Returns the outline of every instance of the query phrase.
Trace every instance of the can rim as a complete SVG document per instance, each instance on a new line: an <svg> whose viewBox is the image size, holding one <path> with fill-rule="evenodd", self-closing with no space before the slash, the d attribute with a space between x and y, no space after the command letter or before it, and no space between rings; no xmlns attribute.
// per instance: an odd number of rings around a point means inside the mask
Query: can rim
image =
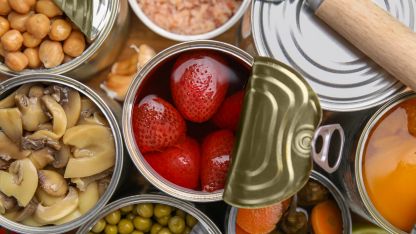
<svg viewBox="0 0 416 234"><path fill-rule="evenodd" d="M386 113L399 104L405 101L416 97L416 93L411 91L407 91L396 96L385 104L375 112L367 122L362 132L358 141L357 148L355 156L355 176L358 190L362 201L367 211L376 222L379 226L392 233L397 233L404 234L407 233L397 228L388 221L381 215L373 204L367 192L364 181L363 174L363 167L362 163L364 155L365 147L371 131L378 122Z"/></svg>
<svg viewBox="0 0 416 234"><path fill-rule="evenodd" d="M128 90L123 107L122 128L125 143L131 159L142 175L156 187L162 191L174 197L185 200L197 202L209 202L222 200L223 190L210 193L183 188L168 181L159 175L151 167L144 158L138 147L134 138L133 128L131 128L132 118L132 111L135 100L136 94L143 81L149 73L161 63L173 56L186 51L197 49L205 49L219 51L230 55L243 62L247 65L251 67L253 60L252 56L238 48L229 44L222 42L206 40L179 43L166 49L159 53L146 64L134 78Z"/></svg>
<svg viewBox="0 0 416 234"><path fill-rule="evenodd" d="M97 221L103 218L110 213L123 207L130 205L145 203L152 203L163 204L175 207L180 209L191 215L197 219L201 223L208 233L217 234L221 234L221 232L215 224L202 212L192 205L187 202L181 200L166 196L162 195L148 194L141 195L136 195L123 198L115 201L109 204L102 210L100 214L91 219L78 230L76 234L81 234L86 233L94 226Z"/></svg>
<svg viewBox="0 0 416 234"><path fill-rule="evenodd" d="M318 172L313 170L310 176L310 178L320 183L328 189L335 200L342 213L343 229L343 234L350 234L352 231L352 220L350 211L348 206L346 202L338 188L328 179ZM226 234L231 234L235 233L237 210L239 209L236 207L231 207L228 213L226 218L227 222L225 226L226 228Z"/></svg>
<svg viewBox="0 0 416 234"><path fill-rule="evenodd" d="M26 69L22 71L18 72L13 71L6 66L5 63L0 63L0 73L9 76L15 76L37 74L62 74L70 72L84 63L90 58L99 50L110 33L116 21L117 17L116 17L120 10L120 1L109 1L109 9L106 9L111 13L106 15L105 20L105 26L99 34L97 38L92 42L80 56L74 58L70 61L62 64L58 66L52 68L34 69Z"/></svg>
<svg viewBox="0 0 416 234"><path fill-rule="evenodd" d="M114 171L109 186L94 207L80 217L64 224L51 226L34 227L12 221L0 215L0 220L1 226L19 233L38 234L42 234L46 232L51 233L63 233L75 229L90 219L90 216L100 211L106 204L109 201L116 189L120 180L123 166L123 146L122 135L115 116L105 102L91 89L80 82L65 76L53 74L32 74L13 77L0 83L0 96L21 85L31 83L47 83L58 84L75 89L94 103L101 111L109 123L109 127L111 128L116 149Z"/></svg>

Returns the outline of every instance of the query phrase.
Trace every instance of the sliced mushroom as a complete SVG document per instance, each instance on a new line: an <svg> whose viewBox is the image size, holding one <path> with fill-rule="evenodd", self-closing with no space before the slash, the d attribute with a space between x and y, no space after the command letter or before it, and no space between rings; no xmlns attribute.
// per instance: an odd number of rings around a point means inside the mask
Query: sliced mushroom
<svg viewBox="0 0 416 234"><path fill-rule="evenodd" d="M52 165L55 168L64 168L67 164L71 156L70 147L66 145L62 145L61 149L56 152L55 155L55 159Z"/></svg>
<svg viewBox="0 0 416 234"><path fill-rule="evenodd" d="M0 152L1 158L8 161L8 160L13 159L21 159L25 158L30 155L31 151L25 150L21 151L20 148L9 139L4 132L0 132Z"/></svg>
<svg viewBox="0 0 416 234"><path fill-rule="evenodd" d="M109 177L107 177L98 181L98 189L100 197L103 196L107 189L111 181L111 178Z"/></svg>
<svg viewBox="0 0 416 234"><path fill-rule="evenodd" d="M81 99L80 95L76 90L70 89L68 92L68 102L64 103L62 106L66 114L67 120L67 128L70 128L76 125L80 117L81 109Z"/></svg>
<svg viewBox="0 0 416 234"><path fill-rule="evenodd" d="M81 191L86 191L87 187L89 184L99 180L103 179L107 177L111 177L111 176L113 172L113 168L111 168L102 172L91 176L80 178L72 178L71 181L72 183L76 184L77 188Z"/></svg>
<svg viewBox="0 0 416 234"><path fill-rule="evenodd" d="M29 97L23 94L19 94L15 96L16 100L16 103L18 107L22 114L22 118L23 128L27 131L36 131L39 125L48 121L50 121L48 117L45 113L42 107L39 97Z"/></svg>
<svg viewBox="0 0 416 234"><path fill-rule="evenodd" d="M33 198L26 207L25 207L17 213L15 218L14 219L15 221L20 222L33 215L37 207L38 203L39 202L35 199L37 198Z"/></svg>
<svg viewBox="0 0 416 234"><path fill-rule="evenodd" d="M44 94L44 87L40 85L35 85L31 87L28 94L28 97L35 97L39 98L43 96Z"/></svg>
<svg viewBox="0 0 416 234"><path fill-rule="evenodd" d="M17 202L16 201L13 197L9 197L4 194L5 193L0 192L0 214L5 214L5 212L11 209L16 206L17 206Z"/></svg>
<svg viewBox="0 0 416 234"><path fill-rule="evenodd" d="M79 203L78 208L82 215L83 214L87 213L90 209L94 207L98 201L100 197L99 195L98 186L97 182L91 182L87 187L85 191L83 191L79 192Z"/></svg>
<svg viewBox="0 0 416 234"><path fill-rule="evenodd" d="M104 125L108 125L107 121L101 113L99 109L97 107L91 100L85 98L81 98L81 115L78 124L93 124Z"/></svg>
<svg viewBox="0 0 416 234"><path fill-rule="evenodd" d="M29 158L35 166L37 170L41 170L42 169L47 165L55 160L53 156L53 152L51 149L47 148L43 148L43 149L36 151L32 152L32 153L29 157Z"/></svg>
<svg viewBox="0 0 416 234"><path fill-rule="evenodd" d="M78 193L76 189L72 187L69 187L69 191L67 195L62 200L58 201L53 205L49 206L44 206L41 204L38 205L36 210L34 216L35 221L45 225L54 223L58 220L63 218L68 215L72 212L77 209L79 202Z"/></svg>
<svg viewBox="0 0 416 234"><path fill-rule="evenodd" d="M1 100L0 101L0 108L10 108L15 106L15 96L19 94L23 94L26 95L29 91L30 87L31 86L27 84L21 86L15 91L10 94L10 95L5 98Z"/></svg>
<svg viewBox="0 0 416 234"><path fill-rule="evenodd" d="M22 117L20 112L18 108L7 108L3 109L0 109L0 127L3 131L15 144L20 142L22 135L23 131L22 124Z"/></svg>
<svg viewBox="0 0 416 234"><path fill-rule="evenodd" d="M22 138L21 146L23 149L30 150L39 150L43 148L48 147L55 149L55 150L59 150L61 147L60 143L56 140L52 139L45 135L41 136L39 136L29 135ZM49 131L44 131L47 132ZM35 138L38 137L40 138Z"/></svg>
<svg viewBox="0 0 416 234"><path fill-rule="evenodd" d="M65 196L55 197L57 196L52 196L46 193L42 188L38 188L35 194L35 195L39 202L40 203L45 206L51 206L55 204L59 201L63 199L64 199Z"/></svg>
<svg viewBox="0 0 416 234"><path fill-rule="evenodd" d="M52 224L57 225L59 225L67 223L78 218L82 216L82 213L78 210L76 208L76 210L72 212L68 215L52 223Z"/></svg>
<svg viewBox="0 0 416 234"><path fill-rule="evenodd" d="M36 191L38 184L38 178L37 171L30 159L27 158L15 161L11 165L8 172L0 171L0 191L6 195L15 197L20 207L24 207L30 202L34 195Z"/></svg>
<svg viewBox="0 0 416 234"><path fill-rule="evenodd" d="M68 186L66 181L61 174L51 170L40 170L39 172L38 170L39 183L40 187L48 194L52 196L61 196L65 195L68 189Z"/></svg>
<svg viewBox="0 0 416 234"><path fill-rule="evenodd" d="M49 123L40 124L37 129L38 130L42 130L53 131L53 126L52 124L48 122Z"/></svg>
<svg viewBox="0 0 416 234"><path fill-rule="evenodd" d="M9 161L5 161L7 160L0 159L0 170L7 170L9 167L11 162Z"/></svg>
<svg viewBox="0 0 416 234"><path fill-rule="evenodd" d="M56 101L57 102L62 105L68 102L69 100L69 88L57 85L53 85L48 87L44 90L44 94L49 95L55 99Z"/></svg>
<svg viewBox="0 0 416 234"><path fill-rule="evenodd" d="M35 218L31 217L29 217L20 222L23 224L27 226L35 227L39 227L44 226L33 219Z"/></svg>
<svg viewBox="0 0 416 234"><path fill-rule="evenodd" d="M69 129L68 129L63 137L64 144L73 146L77 149L87 150L91 152L89 157L76 158L75 151L74 154L74 158L70 158L67 165L64 177L68 178L87 177L101 172L113 166L115 162L115 149L114 140L110 129L106 127L98 125L78 125Z"/></svg>

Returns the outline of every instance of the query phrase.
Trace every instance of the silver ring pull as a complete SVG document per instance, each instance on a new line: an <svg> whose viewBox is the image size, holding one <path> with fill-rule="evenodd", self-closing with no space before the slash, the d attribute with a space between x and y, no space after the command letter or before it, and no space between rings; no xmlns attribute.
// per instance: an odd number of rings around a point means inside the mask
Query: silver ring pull
<svg viewBox="0 0 416 234"><path fill-rule="evenodd" d="M327 172L331 173L335 172L338 168L340 164L345 140L345 135L342 127L338 124L334 124L330 125L320 126L316 131L312 140L312 157L315 163ZM338 154L336 160L335 164L332 166L329 165L329 150L331 142L332 137L334 133L339 134L340 138L340 146ZM318 137L322 137L322 146L320 152L316 151Z"/></svg>

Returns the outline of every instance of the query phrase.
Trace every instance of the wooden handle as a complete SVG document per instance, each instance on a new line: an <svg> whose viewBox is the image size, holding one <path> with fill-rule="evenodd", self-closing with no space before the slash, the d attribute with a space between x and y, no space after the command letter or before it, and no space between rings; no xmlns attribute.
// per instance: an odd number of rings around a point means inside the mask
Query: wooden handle
<svg viewBox="0 0 416 234"><path fill-rule="evenodd" d="M376 5L370 0L324 0L317 9L315 14L341 35L387 71L416 92L416 34L407 27Z"/></svg>

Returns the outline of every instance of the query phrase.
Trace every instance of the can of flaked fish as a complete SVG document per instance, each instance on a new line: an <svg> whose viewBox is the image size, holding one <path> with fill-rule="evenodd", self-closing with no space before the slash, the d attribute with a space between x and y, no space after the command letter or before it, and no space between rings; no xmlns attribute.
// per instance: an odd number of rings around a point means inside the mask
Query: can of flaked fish
<svg viewBox="0 0 416 234"><path fill-rule="evenodd" d="M79 56L58 66L52 68L26 69L20 72L11 71L4 63L0 63L0 73L7 76L14 76L38 73L55 74L64 74L79 80L84 80L88 79L111 64L122 50L128 37L129 23L129 10L127 0L107 0L103 1L94 1L94 11L94 18L92 23L100 25L99 29L100 31L97 37L91 42L89 44L83 53ZM75 7L74 11L76 11L76 5L74 6L72 1L67 1L67 7Z"/></svg>
<svg viewBox="0 0 416 234"><path fill-rule="evenodd" d="M251 10L246 13L243 19L239 33L239 46L250 53L271 57L287 64L296 69L309 83L318 95L324 110L346 112L367 109L382 104L395 94L403 90L404 86L338 35L316 17L303 0L287 1L268 1L256 0L252 2ZM390 0L376 0L375 2L413 30L416 30L415 19L416 7L412 1L402 0L398 1Z"/></svg>
<svg viewBox="0 0 416 234"><path fill-rule="evenodd" d="M95 215L91 220L80 228L77 233L80 234L88 233L94 226L99 220L103 218L110 213L126 206L147 203L158 204L162 204L174 207L182 210L188 214L192 216L198 220L198 224L195 225L191 231L191 233L200 233L221 234L221 232L216 226L204 213L199 210L194 206L186 202L170 197L162 195L155 195L145 194L143 195L137 195L123 198L119 200L113 202L106 206L100 213Z"/></svg>
<svg viewBox="0 0 416 234"><path fill-rule="evenodd" d="M341 212L342 217L343 229L343 234L347 234L351 233L352 229L352 224L351 215L348 206L341 193L333 183L324 176L316 171L312 171L310 179L319 183L328 189L333 198L336 202ZM227 218L226 216L225 224L226 234L232 234L236 233L236 220L238 208L232 207L228 211Z"/></svg>
<svg viewBox="0 0 416 234"><path fill-rule="evenodd" d="M86 180L82 180L75 182L87 186L88 192L88 183L102 182L103 188L101 195L94 206L90 210L81 213L78 206L73 212L63 218L56 221L47 220L57 224L41 226L35 219L25 219L25 224L19 223L6 218L7 214L0 215L0 224L1 226L19 233L37 234L46 233L64 233L75 229L85 223L101 210L107 203L115 192L121 178L124 164L123 155L123 146L122 135L117 122L116 118L106 103L92 90L85 85L77 81L65 76L49 74L35 74L14 77L0 83L0 96L2 99L16 92L25 95L31 95L26 93L27 91L16 91L26 85L27 89L35 84L38 88L41 85L45 86L57 85L77 91L81 96L81 107L84 100L89 100L91 105L87 104L90 108L84 110L90 110L91 118L90 126L102 116L107 122L108 128L111 132L112 136L110 140L114 141L115 157L114 165L112 171L104 171L103 174L95 174L98 176L93 178L95 176L88 176ZM41 204L44 211L48 210L48 215L57 215L52 218L55 219L61 210L69 209L67 205L69 205L68 201L60 203L62 206L51 209L58 200L61 201L68 200L69 192L63 200L59 197L47 201L51 204ZM55 164L46 165L45 169L54 170ZM77 199L71 199L70 203L77 202L81 199L78 195ZM95 115L96 111L95 107L101 112L100 117ZM39 198L40 194L36 193L35 197ZM49 199L50 195L42 197ZM105 175L106 177L98 177L99 175ZM6 105L3 99L2 106ZM109 181L107 175L112 177ZM2 155L4 152L4 148L2 148ZM4 194L2 193L2 199L4 199ZM2 181L1 185L4 185L4 181ZM76 187L73 183L71 187ZM12 208L11 213L14 212Z"/></svg>

